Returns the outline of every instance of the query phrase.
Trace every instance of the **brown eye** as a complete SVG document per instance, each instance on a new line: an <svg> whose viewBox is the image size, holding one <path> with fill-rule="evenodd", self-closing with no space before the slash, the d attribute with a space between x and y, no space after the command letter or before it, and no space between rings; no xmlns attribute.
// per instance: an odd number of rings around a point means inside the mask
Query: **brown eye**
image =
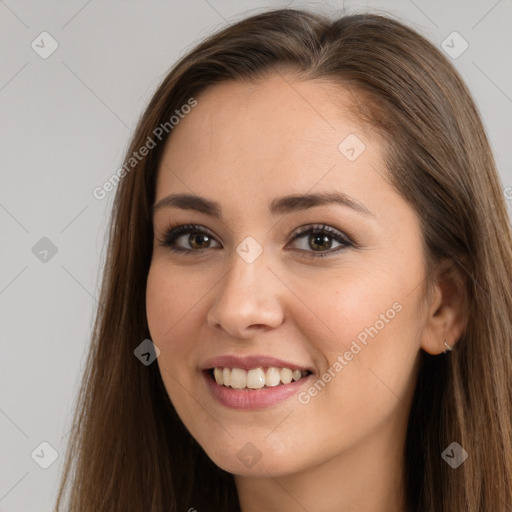
<svg viewBox="0 0 512 512"><path fill-rule="evenodd" d="M174 252L199 252L205 249L211 248L211 241L217 243L212 235L207 231L199 226L193 225L184 225L169 229L160 244L167 247Z"/></svg>
<svg viewBox="0 0 512 512"><path fill-rule="evenodd" d="M294 235L291 242L302 239L302 248L298 249L309 257L318 257L329 256L338 253L346 248L354 246L348 237L336 229L323 225L313 226L303 229ZM329 250L332 246L333 240L341 245L333 250Z"/></svg>
<svg viewBox="0 0 512 512"><path fill-rule="evenodd" d="M195 234L190 234L187 241L193 249L200 249L207 248L211 239L208 234L202 234L199 233ZM177 237L176 240L177 240L182 237Z"/></svg>

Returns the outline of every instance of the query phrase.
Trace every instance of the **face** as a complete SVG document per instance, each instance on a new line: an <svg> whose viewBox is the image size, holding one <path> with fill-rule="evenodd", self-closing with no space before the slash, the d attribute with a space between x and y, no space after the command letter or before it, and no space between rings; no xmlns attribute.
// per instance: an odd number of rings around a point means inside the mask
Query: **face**
<svg viewBox="0 0 512 512"><path fill-rule="evenodd" d="M253 85L231 82L211 87L197 97L198 104L174 129L165 149L156 185L153 256L147 282L147 315L152 339L161 352L157 361L167 392L185 426L218 466L237 475L290 475L366 447L385 444L398 450L403 442L425 320L422 286L425 270L419 219L413 210L388 182L381 139L368 128L364 128L341 107L355 100L352 93L332 84L270 77ZM217 204L215 210L200 202L169 201L170 194L189 194ZM338 194L338 202L299 199L304 195ZM179 232L171 230L192 223ZM220 383L214 381L214 366Z"/></svg>

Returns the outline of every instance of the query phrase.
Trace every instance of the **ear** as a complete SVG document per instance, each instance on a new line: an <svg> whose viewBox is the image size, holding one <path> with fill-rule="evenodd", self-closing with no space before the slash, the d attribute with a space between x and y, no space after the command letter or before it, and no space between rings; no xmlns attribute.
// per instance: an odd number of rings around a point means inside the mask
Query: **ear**
<svg viewBox="0 0 512 512"><path fill-rule="evenodd" d="M466 325L466 306L465 281L463 271L451 260L442 263L438 268L430 299L427 305L427 315L421 345L424 351L434 355L448 351L444 341L453 348L464 332Z"/></svg>

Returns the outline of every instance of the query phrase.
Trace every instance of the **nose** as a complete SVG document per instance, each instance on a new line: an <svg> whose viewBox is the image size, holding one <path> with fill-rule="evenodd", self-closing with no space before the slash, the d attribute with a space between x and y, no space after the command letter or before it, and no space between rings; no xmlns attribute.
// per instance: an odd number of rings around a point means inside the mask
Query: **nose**
<svg viewBox="0 0 512 512"><path fill-rule="evenodd" d="M214 289L215 299L208 313L208 325L215 329L222 329L234 337L241 338L248 338L254 336L254 329L258 328L264 330L279 327L283 321L283 313L281 301L281 295L286 288L285 286L268 266L263 252L255 261L249 263L235 252L231 269Z"/></svg>

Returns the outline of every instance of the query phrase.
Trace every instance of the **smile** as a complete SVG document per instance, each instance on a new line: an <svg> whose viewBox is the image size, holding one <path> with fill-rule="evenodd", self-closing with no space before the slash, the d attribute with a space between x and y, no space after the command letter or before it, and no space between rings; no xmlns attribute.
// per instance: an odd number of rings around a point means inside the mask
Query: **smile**
<svg viewBox="0 0 512 512"><path fill-rule="evenodd" d="M202 371L210 396L219 404L230 409L245 410L263 409L278 404L295 395L305 386L309 386L315 375L307 370L293 370L286 368L280 368L273 367L252 369L247 371L239 368L224 368L216 367L218 379L222 374L222 384L218 384L214 376L215 369ZM269 383L275 383L279 377L279 383L267 386L267 375L269 375ZM256 388L247 387L248 383L260 387ZM224 380L224 374L229 381L229 387ZM287 382L292 372L292 380ZM298 380L294 380L294 373ZM265 385L261 384L265 378ZM281 380L282 375L285 382Z"/></svg>
<svg viewBox="0 0 512 512"><path fill-rule="evenodd" d="M271 367L267 368L258 368L247 370L241 368L215 367L212 374L217 384L229 388L242 390L246 389L255 390L289 384L293 381L299 381L301 378L306 377L311 373L307 370Z"/></svg>

